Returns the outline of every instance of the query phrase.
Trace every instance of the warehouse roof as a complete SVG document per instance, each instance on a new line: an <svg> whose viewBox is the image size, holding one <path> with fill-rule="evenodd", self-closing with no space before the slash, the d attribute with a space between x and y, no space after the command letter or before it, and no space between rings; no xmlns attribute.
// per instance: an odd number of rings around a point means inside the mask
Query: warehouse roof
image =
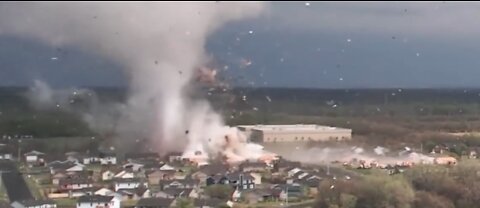
<svg viewBox="0 0 480 208"><path fill-rule="evenodd" d="M280 132L278 131L287 132L296 132L303 131L301 132L310 131L351 131L351 129L341 128L336 127L324 126L312 124L295 124L291 125L262 125L238 126L242 128L249 129L263 131L275 131Z"/></svg>

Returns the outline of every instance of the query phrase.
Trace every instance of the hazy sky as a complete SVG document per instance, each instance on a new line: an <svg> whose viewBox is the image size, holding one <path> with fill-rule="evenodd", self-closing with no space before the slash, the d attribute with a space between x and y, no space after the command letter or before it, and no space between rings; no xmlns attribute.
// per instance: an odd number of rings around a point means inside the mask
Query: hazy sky
<svg viewBox="0 0 480 208"><path fill-rule="evenodd" d="M208 52L212 54L219 66L228 65L229 69L226 73L237 78L244 77L242 84L250 83L257 86L306 87L330 88L379 87L480 87L480 49L480 2L361 2L276 2L269 5L268 9L261 17L227 25L210 37L207 46ZM36 41L0 35L0 85L28 85L35 79L42 79L56 86L86 85L103 86L121 85L125 83L119 66L107 59L71 48L53 48ZM251 60L252 64L244 69L239 68L243 59Z"/></svg>

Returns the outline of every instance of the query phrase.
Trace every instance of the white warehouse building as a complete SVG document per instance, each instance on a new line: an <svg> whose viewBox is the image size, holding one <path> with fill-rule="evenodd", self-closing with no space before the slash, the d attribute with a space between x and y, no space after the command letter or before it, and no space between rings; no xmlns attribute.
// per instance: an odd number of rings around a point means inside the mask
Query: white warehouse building
<svg viewBox="0 0 480 208"><path fill-rule="evenodd" d="M326 126L298 124L292 125L251 125L237 126L238 129L245 132L250 135L250 141L255 142L261 143L282 142L297 142L320 141L331 141L350 140L352 137L352 130L350 129Z"/></svg>

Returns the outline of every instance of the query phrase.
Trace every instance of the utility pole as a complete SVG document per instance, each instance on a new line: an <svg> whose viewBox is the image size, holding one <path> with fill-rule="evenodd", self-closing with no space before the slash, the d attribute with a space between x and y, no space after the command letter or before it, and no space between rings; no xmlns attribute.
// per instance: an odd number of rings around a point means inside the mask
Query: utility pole
<svg viewBox="0 0 480 208"><path fill-rule="evenodd" d="M21 161L21 139L18 139L18 160Z"/></svg>
<svg viewBox="0 0 480 208"><path fill-rule="evenodd" d="M288 184L286 184L286 205L288 208L288 197L289 199L288 192Z"/></svg>

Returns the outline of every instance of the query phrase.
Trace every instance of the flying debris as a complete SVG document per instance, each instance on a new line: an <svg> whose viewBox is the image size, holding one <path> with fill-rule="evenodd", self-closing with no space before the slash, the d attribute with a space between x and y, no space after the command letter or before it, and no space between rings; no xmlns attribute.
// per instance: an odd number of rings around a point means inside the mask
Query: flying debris
<svg viewBox="0 0 480 208"><path fill-rule="evenodd" d="M268 96L266 96L266 98L268 102L272 102L271 98Z"/></svg>
<svg viewBox="0 0 480 208"><path fill-rule="evenodd" d="M310 6L310 2L306 2L305 5L305 6L309 7Z"/></svg>
<svg viewBox="0 0 480 208"><path fill-rule="evenodd" d="M253 31L251 30L250 29L249 34L253 34Z"/></svg>
<svg viewBox="0 0 480 208"><path fill-rule="evenodd" d="M51 60L58 60L58 57L51 57Z"/></svg>
<svg viewBox="0 0 480 208"><path fill-rule="evenodd" d="M158 65L158 61L156 60L153 62L157 65Z"/></svg>
<svg viewBox="0 0 480 208"><path fill-rule="evenodd" d="M260 110L256 107L253 107L254 112L255 111L256 111Z"/></svg>
<svg viewBox="0 0 480 208"><path fill-rule="evenodd" d="M251 60L243 59L242 58L240 65L241 69L242 67L243 69L248 67L248 66L252 65L252 61Z"/></svg>

